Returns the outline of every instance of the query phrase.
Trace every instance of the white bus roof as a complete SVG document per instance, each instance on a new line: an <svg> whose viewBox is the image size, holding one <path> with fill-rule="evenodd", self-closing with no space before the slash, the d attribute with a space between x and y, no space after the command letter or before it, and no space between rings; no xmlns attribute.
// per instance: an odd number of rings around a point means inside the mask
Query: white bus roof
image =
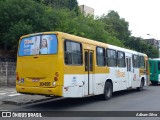
<svg viewBox="0 0 160 120"><path fill-rule="evenodd" d="M142 55L146 56L146 54L142 53L132 50L120 47L108 44L108 48L117 50L130 53L135 54Z"/></svg>

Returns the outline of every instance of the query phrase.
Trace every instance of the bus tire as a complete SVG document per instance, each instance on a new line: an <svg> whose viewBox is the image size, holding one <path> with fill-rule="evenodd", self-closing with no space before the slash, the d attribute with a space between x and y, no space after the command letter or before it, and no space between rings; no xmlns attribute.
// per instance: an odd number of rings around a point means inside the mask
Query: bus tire
<svg viewBox="0 0 160 120"><path fill-rule="evenodd" d="M137 88L138 91L142 91L144 86L144 80L142 78L141 82L140 87Z"/></svg>
<svg viewBox="0 0 160 120"><path fill-rule="evenodd" d="M151 81L152 85L157 85L159 83L156 81Z"/></svg>
<svg viewBox="0 0 160 120"><path fill-rule="evenodd" d="M104 100L108 100L112 97L113 87L111 83L112 82L108 82L108 80L105 84L104 90L104 94L102 95L103 99Z"/></svg>

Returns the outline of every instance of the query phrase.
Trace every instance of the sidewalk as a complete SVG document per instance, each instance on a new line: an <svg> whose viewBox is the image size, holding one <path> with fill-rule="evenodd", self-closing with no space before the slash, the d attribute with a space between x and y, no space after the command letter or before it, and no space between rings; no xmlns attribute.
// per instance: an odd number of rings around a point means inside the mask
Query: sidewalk
<svg viewBox="0 0 160 120"><path fill-rule="evenodd" d="M0 86L0 91L1 91L5 89L11 89L16 90L16 86Z"/></svg>
<svg viewBox="0 0 160 120"><path fill-rule="evenodd" d="M34 103L45 101L56 99L58 98L56 97L51 96L47 97L49 96L39 95L35 95L25 94L17 93L15 87L16 86L1 86L0 89L0 105L3 104L18 105L24 105ZM59 96L58 99L60 98Z"/></svg>

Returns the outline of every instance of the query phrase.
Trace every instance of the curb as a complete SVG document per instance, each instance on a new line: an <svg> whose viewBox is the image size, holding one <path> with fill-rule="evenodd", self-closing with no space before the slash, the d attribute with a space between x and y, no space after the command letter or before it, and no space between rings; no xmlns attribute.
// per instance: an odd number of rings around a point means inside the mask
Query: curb
<svg viewBox="0 0 160 120"><path fill-rule="evenodd" d="M14 101L10 100L3 100L2 103L3 104L15 105L19 106L28 104L42 102L47 100L56 99L53 97L49 97L51 98L47 98L36 100L24 101L20 102L16 101L12 100Z"/></svg>

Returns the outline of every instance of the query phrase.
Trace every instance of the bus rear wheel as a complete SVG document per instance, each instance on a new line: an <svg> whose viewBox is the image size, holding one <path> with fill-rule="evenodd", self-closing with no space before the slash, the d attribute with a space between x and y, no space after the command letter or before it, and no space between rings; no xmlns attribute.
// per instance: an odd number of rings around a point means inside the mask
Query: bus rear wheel
<svg viewBox="0 0 160 120"><path fill-rule="evenodd" d="M144 86L144 80L142 78L141 82L140 87L137 88L138 91L142 91Z"/></svg>
<svg viewBox="0 0 160 120"><path fill-rule="evenodd" d="M157 85L159 83L156 81L151 81L152 85Z"/></svg>
<svg viewBox="0 0 160 120"><path fill-rule="evenodd" d="M106 82L105 85L104 90L104 94L102 95L103 99L104 100L108 100L112 97L113 87L111 83L110 82Z"/></svg>

